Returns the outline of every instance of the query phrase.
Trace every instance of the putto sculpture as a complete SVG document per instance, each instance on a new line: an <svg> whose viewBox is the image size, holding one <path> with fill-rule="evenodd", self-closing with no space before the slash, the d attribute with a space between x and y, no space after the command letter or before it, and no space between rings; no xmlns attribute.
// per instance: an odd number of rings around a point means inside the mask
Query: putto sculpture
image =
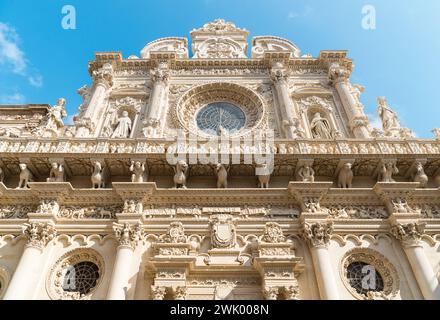
<svg viewBox="0 0 440 320"><path fill-rule="evenodd" d="M141 183L147 181L146 174L145 162L136 161L132 161L129 169L132 173L131 178L131 182L136 183Z"/></svg>
<svg viewBox="0 0 440 320"><path fill-rule="evenodd" d="M395 163L396 162L386 162L388 163L383 163L379 172L378 177L378 181L381 182L395 182L395 180L391 177L394 175L399 173L399 171Z"/></svg>
<svg viewBox="0 0 440 320"><path fill-rule="evenodd" d="M315 173L314 169L310 166L308 165L304 165L298 170L297 175L297 179L298 181L307 182L314 182L315 180L315 176L314 178Z"/></svg>
<svg viewBox="0 0 440 320"><path fill-rule="evenodd" d="M53 162L51 165L51 169L49 175L48 179L47 177L47 182L64 182L65 180L65 172L64 168L62 164L58 164L57 162Z"/></svg>

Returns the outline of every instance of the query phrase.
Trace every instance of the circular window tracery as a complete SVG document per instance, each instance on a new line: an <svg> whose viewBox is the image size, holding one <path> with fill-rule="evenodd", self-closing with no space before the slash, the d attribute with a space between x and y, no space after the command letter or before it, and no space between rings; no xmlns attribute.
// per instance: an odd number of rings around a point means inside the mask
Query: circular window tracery
<svg viewBox="0 0 440 320"><path fill-rule="evenodd" d="M55 264L50 273L47 279L46 285L46 289L49 295L52 299L73 300L86 299L90 299L93 293L98 287L102 279L102 275L104 270L104 262L101 256L96 251L89 249L77 249L63 255Z"/></svg>
<svg viewBox="0 0 440 320"><path fill-rule="evenodd" d="M208 134L213 135L219 135L225 132L232 134L234 134L245 126L246 120L246 116L242 109L233 104L226 102L215 102L207 105L198 111L196 118L198 128Z"/></svg>
<svg viewBox="0 0 440 320"><path fill-rule="evenodd" d="M390 299L397 295L399 288L399 279L397 271L388 259L377 251L365 248L357 248L347 252L341 263L341 275L344 284L352 295L359 299Z"/></svg>
<svg viewBox="0 0 440 320"><path fill-rule="evenodd" d="M214 82L197 86L187 91L180 97L174 110L174 117L177 127L186 129L189 132L205 137L219 134L220 129L220 125L232 136L242 136L248 134L255 129L265 129L267 125L264 119L266 119L265 105L262 98L252 90L246 87L233 83ZM220 112L228 118L219 119ZM230 129L223 127L228 125Z"/></svg>

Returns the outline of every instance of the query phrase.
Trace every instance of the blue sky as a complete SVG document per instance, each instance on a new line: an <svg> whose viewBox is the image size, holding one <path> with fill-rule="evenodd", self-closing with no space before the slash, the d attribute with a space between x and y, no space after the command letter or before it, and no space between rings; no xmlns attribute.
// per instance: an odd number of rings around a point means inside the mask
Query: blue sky
<svg viewBox="0 0 440 320"><path fill-rule="evenodd" d="M75 114L81 99L76 90L84 84L91 84L86 65L97 51L121 51L124 57L138 53L146 43L164 36L189 36L189 31L216 18L224 18L251 32L250 38L257 35L276 35L289 39L298 45L303 52L317 56L320 50L337 49L347 49L356 66L351 82L363 84L367 91L361 96L367 112L376 123L376 96L387 96L390 105L399 113L402 124L414 130L419 137L431 137L430 129L440 126L439 96L440 50L440 1L436 0L361 0L202 0L175 1L171 0L150 1L132 0L81 0L0 0L0 104L33 103L43 103L54 104L59 97L66 97L69 115ZM61 27L63 15L61 11L64 5L73 5L76 10L77 30L66 30ZM376 30L366 30L361 27L363 5L373 5L376 10Z"/></svg>

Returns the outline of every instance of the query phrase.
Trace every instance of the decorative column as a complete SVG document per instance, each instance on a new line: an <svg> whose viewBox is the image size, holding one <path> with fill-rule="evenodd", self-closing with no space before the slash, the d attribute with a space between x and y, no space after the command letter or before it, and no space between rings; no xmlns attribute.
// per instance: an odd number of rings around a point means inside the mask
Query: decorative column
<svg viewBox="0 0 440 320"><path fill-rule="evenodd" d="M298 137L297 131L297 127L299 124L299 119L296 113L294 105L289 93L289 89L287 80L288 74L282 63L278 62L279 63L275 63L271 70L271 79L274 85L280 107L282 124L282 128L284 131L287 138L292 139Z"/></svg>
<svg viewBox="0 0 440 320"><path fill-rule="evenodd" d="M424 251L420 240L422 235L424 232L424 224L413 222L402 224L397 222L391 226L391 232L401 243L405 252L420 288L421 291L425 299L432 300L440 300L440 286L436 275Z"/></svg>
<svg viewBox="0 0 440 320"><path fill-rule="evenodd" d="M157 69L151 71L151 77L153 84L153 88L151 94L151 96L147 110L146 120L144 120L144 135L150 137L156 137L160 136L162 131L165 124L163 120L165 118L164 114L167 107L167 103L169 87L168 85L170 74L167 63L160 63Z"/></svg>
<svg viewBox="0 0 440 320"><path fill-rule="evenodd" d="M99 122L103 115L104 103L106 96L106 92L113 86L113 68L110 63L106 63L103 67L97 70L93 71L92 76L94 83L94 89L88 106L82 118L76 119L75 124L77 127L76 137L88 137L94 130L98 128Z"/></svg>
<svg viewBox="0 0 440 320"><path fill-rule="evenodd" d="M113 228L119 243L115 260L107 297L108 300L126 300L126 292L125 288L127 287L129 281L130 269L134 250L142 235L141 229L140 225L132 225L128 223L120 224L115 223Z"/></svg>
<svg viewBox="0 0 440 320"><path fill-rule="evenodd" d="M42 263L41 258L43 250L46 246L55 236L56 232L53 226L47 223L32 223L24 225L23 233L27 240L24 250L17 267L10 282L4 297L4 300L21 300L32 299L32 295L35 288L35 282L41 275L39 271L39 267Z"/></svg>
<svg viewBox="0 0 440 320"><path fill-rule="evenodd" d="M363 106L359 100L361 92L363 92L363 88L359 86L354 86L349 83L349 79L351 72L348 68L343 67L338 63L333 63L329 69L329 79L334 85L342 102L344 109L349 119L349 125L356 138L370 138L370 133L367 126L368 124L368 119L363 110Z"/></svg>
<svg viewBox="0 0 440 320"><path fill-rule="evenodd" d="M321 299L326 300L339 300L339 294L328 250L328 244L330 240L330 236L333 231L332 223L317 222L310 224L305 222L303 226L303 236L309 245L316 275Z"/></svg>

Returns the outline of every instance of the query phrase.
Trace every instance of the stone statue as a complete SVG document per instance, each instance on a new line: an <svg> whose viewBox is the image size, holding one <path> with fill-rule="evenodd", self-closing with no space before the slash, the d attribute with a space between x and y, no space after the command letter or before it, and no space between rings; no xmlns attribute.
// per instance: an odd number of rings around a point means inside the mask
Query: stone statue
<svg viewBox="0 0 440 320"><path fill-rule="evenodd" d="M129 171L132 172L131 181L134 183L142 183L144 182L145 174L145 162L141 163L140 161L132 161L131 164Z"/></svg>
<svg viewBox="0 0 440 320"><path fill-rule="evenodd" d="M129 138L131 133L132 127L132 121L129 116L128 112L124 110L122 113L122 115L118 120L116 127L111 137L114 138Z"/></svg>
<svg viewBox="0 0 440 320"><path fill-rule="evenodd" d="M319 112L315 113L311 122L311 130L313 138L324 139L332 139L332 131L328 120L324 118L323 118Z"/></svg>
<svg viewBox="0 0 440 320"><path fill-rule="evenodd" d="M378 114L381 120L383 129L386 135L389 136L394 134L394 132L399 131L401 126L400 125L397 115L388 105L385 97L379 97L378 100Z"/></svg>
<svg viewBox="0 0 440 320"><path fill-rule="evenodd" d="M358 107L362 107L363 106L361 102L360 101L361 94L365 91L365 89L362 85L356 84L354 84L350 86L350 91L356 101L358 105Z"/></svg>
<svg viewBox="0 0 440 320"><path fill-rule="evenodd" d="M398 174L399 172L398 168L397 168L395 163L391 162L389 162L383 164L378 176L378 181L381 182L394 182L396 181L392 178L393 174Z"/></svg>
<svg viewBox="0 0 440 320"><path fill-rule="evenodd" d="M48 119L46 125L46 130L52 131L58 134L58 130L64 126L63 120L62 119L67 116L67 111L66 113L65 106L66 102L64 98L60 98L59 100L58 98L57 104L50 109L48 115Z"/></svg>
<svg viewBox="0 0 440 320"><path fill-rule="evenodd" d="M19 166L21 171L19 177L19 183L17 189L29 188L29 187L28 183L33 181L33 176L30 170L28 169L26 164L22 163Z"/></svg>
<svg viewBox="0 0 440 320"><path fill-rule="evenodd" d="M65 180L65 171L63 165L55 162L53 162L51 166L51 169L49 174L49 178L47 178L47 182L64 182Z"/></svg>
<svg viewBox="0 0 440 320"><path fill-rule="evenodd" d="M104 166L102 166L100 162L96 161L95 161L93 165L94 165L94 170L91 177L92 187L93 188L98 188L96 189L105 188L106 182L106 171Z"/></svg>
<svg viewBox="0 0 440 320"><path fill-rule="evenodd" d="M300 122L298 118L293 118L289 120L287 119L283 120L282 124L285 134L291 130L293 134L293 138L305 138L305 133L301 126Z"/></svg>
<svg viewBox="0 0 440 320"><path fill-rule="evenodd" d="M423 166L420 162L417 162L415 171L413 174L413 181L415 182L419 182L421 188L425 188L428 182L428 176L425 174Z"/></svg>
<svg viewBox="0 0 440 320"><path fill-rule="evenodd" d="M339 172L338 177L338 187L341 188L350 188L352 187L353 173L352 168L352 164L350 163L345 163L344 165Z"/></svg>
<svg viewBox="0 0 440 320"><path fill-rule="evenodd" d="M313 168L308 165L304 165L298 170L297 175L297 180L304 182L314 182L314 176L315 172L314 172Z"/></svg>
<svg viewBox="0 0 440 320"><path fill-rule="evenodd" d="M440 128L435 128L430 131L433 133L436 140L440 140Z"/></svg>
<svg viewBox="0 0 440 320"><path fill-rule="evenodd" d="M216 165L215 170L217 177L217 188L227 188L227 179L230 168L230 166L226 166L220 163Z"/></svg>
<svg viewBox="0 0 440 320"><path fill-rule="evenodd" d="M271 176L267 167L267 164L257 164L256 167L256 174L258 178L258 187L261 188L269 188L270 176ZM260 172L261 174L258 173Z"/></svg>
<svg viewBox="0 0 440 320"><path fill-rule="evenodd" d="M179 188L186 189L186 182L188 166L186 162L183 160L179 160L175 167L173 167L175 171L174 179L174 188Z"/></svg>

